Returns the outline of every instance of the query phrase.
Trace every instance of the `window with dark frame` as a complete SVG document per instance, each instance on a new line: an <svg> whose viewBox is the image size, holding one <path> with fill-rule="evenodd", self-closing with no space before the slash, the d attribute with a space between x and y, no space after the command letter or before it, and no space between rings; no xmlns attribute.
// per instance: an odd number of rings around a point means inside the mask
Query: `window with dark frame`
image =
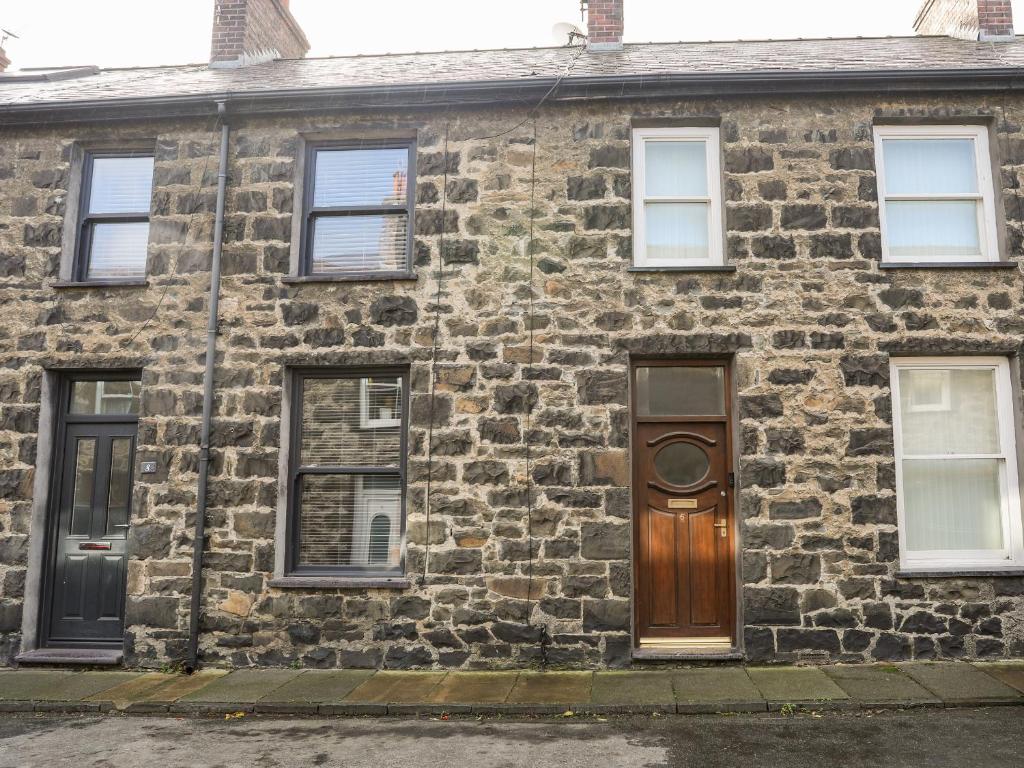
<svg viewBox="0 0 1024 768"><path fill-rule="evenodd" d="M310 143L307 150L304 197L304 222L302 240L302 274L353 278L370 277L408 277L412 250L415 162L415 142L390 140L335 143Z"/></svg>
<svg viewBox="0 0 1024 768"><path fill-rule="evenodd" d="M78 281L99 281L138 280L145 277L149 234L154 161L153 154L144 152L87 152L84 159L81 201L74 279Z"/></svg>
<svg viewBox="0 0 1024 768"><path fill-rule="evenodd" d="M286 572L294 576L395 576L404 573L406 438L408 419L408 370L385 368L381 369L306 369L293 371L289 498L289 547Z"/></svg>

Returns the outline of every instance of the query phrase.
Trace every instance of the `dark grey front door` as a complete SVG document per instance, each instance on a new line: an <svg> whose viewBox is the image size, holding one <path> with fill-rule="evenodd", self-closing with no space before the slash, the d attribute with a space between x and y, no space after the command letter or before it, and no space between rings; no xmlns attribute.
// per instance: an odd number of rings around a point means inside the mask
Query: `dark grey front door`
<svg viewBox="0 0 1024 768"><path fill-rule="evenodd" d="M117 643L123 642L124 608L126 584L126 540L131 518L132 487L137 427L138 382L128 380L91 380L69 382L62 428L63 442L51 529L52 567L47 599L46 644L50 646Z"/></svg>

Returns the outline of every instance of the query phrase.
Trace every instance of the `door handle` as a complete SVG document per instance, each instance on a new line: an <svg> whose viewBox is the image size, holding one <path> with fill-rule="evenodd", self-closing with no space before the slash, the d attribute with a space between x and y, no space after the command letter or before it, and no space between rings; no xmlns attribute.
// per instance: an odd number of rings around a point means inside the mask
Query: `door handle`
<svg viewBox="0 0 1024 768"><path fill-rule="evenodd" d="M721 530L721 537L727 537L727 533L728 523L726 522L717 522L713 524L713 527L717 528Z"/></svg>

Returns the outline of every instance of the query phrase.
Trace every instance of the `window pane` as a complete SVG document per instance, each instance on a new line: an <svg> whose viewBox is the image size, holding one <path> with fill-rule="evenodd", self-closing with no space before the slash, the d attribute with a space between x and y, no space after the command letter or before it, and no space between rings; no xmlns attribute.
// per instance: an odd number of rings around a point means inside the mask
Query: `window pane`
<svg viewBox="0 0 1024 768"><path fill-rule="evenodd" d="M407 179L409 150L405 148L376 149L320 150L316 152L313 207L322 207L398 205L405 206L407 201Z"/></svg>
<svg viewBox="0 0 1024 768"><path fill-rule="evenodd" d="M936 550L1003 550L1001 460L903 460L903 489L906 525L906 546L909 551Z"/></svg>
<svg viewBox="0 0 1024 768"><path fill-rule="evenodd" d="M304 380L303 391L300 463L304 466L399 467L401 443L401 378L392 376L367 378L308 378Z"/></svg>
<svg viewBox="0 0 1024 768"><path fill-rule="evenodd" d="M924 369L902 368L899 373L901 431L904 455L996 454L1001 451L998 426L995 372L991 369Z"/></svg>
<svg viewBox="0 0 1024 768"><path fill-rule="evenodd" d="M97 158L93 161L91 189L89 199L89 213L137 213L150 211L154 159L150 157L121 157L117 158Z"/></svg>
<svg viewBox="0 0 1024 768"><path fill-rule="evenodd" d="M943 194L974 193L978 192L978 179L975 158L974 139L888 139L883 141L886 190L887 194Z"/></svg>
<svg viewBox="0 0 1024 768"><path fill-rule="evenodd" d="M647 203L645 207L646 215L646 258L648 262L666 262L671 263L687 260L709 260L709 206L705 203Z"/></svg>
<svg viewBox="0 0 1024 768"><path fill-rule="evenodd" d="M646 155L645 180L645 196L699 197L708 195L706 141L647 141L645 145Z"/></svg>
<svg viewBox="0 0 1024 768"><path fill-rule="evenodd" d="M659 367L640 367L636 369L637 404L639 416L725 415L724 369L720 367Z"/></svg>
<svg viewBox="0 0 1024 768"><path fill-rule="evenodd" d="M380 216L321 216L316 218L313 227L312 272L338 274L351 273L404 271L407 267L407 214Z"/></svg>
<svg viewBox="0 0 1024 768"><path fill-rule="evenodd" d="M127 437L114 437L111 442L111 463L108 495L106 536L117 536L124 539L127 530L124 526L128 523L130 506L131 487L130 483L132 455L131 448L132 439Z"/></svg>
<svg viewBox="0 0 1024 768"><path fill-rule="evenodd" d="M87 279L122 278L145 277L149 227L149 222L130 222L128 223L97 223L92 226L92 230L87 275Z"/></svg>
<svg viewBox="0 0 1024 768"><path fill-rule="evenodd" d="M70 413L84 415L137 415L139 411L139 400L142 384L136 380L114 380L112 381L75 381L72 385Z"/></svg>
<svg viewBox="0 0 1024 768"><path fill-rule="evenodd" d="M95 473L96 439L92 438L78 438L76 448L76 456L75 473L72 500L72 514L68 533L72 536L89 536L91 531L92 499L94 491Z"/></svg>
<svg viewBox="0 0 1024 768"><path fill-rule="evenodd" d="M886 237L891 258L910 260L953 256L980 257L981 250L977 218L978 202L973 200L963 201L890 201L886 203L887 225Z"/></svg>
<svg viewBox="0 0 1024 768"><path fill-rule="evenodd" d="M302 479L298 563L309 566L340 567L347 566L397 568L400 564L400 540L401 492L399 477L393 476L340 475L304 475ZM389 529L386 540L377 521L382 516L388 521ZM371 536L375 522L377 535ZM375 543L371 549L371 537Z"/></svg>

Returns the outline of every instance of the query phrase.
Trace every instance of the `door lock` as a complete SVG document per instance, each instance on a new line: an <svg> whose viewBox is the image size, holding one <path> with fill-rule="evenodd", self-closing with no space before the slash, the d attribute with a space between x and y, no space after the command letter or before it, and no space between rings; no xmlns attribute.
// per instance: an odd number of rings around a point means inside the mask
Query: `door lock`
<svg viewBox="0 0 1024 768"><path fill-rule="evenodd" d="M713 524L713 527L720 529L721 533L721 537L727 537L727 533L728 523L726 522L717 522Z"/></svg>

